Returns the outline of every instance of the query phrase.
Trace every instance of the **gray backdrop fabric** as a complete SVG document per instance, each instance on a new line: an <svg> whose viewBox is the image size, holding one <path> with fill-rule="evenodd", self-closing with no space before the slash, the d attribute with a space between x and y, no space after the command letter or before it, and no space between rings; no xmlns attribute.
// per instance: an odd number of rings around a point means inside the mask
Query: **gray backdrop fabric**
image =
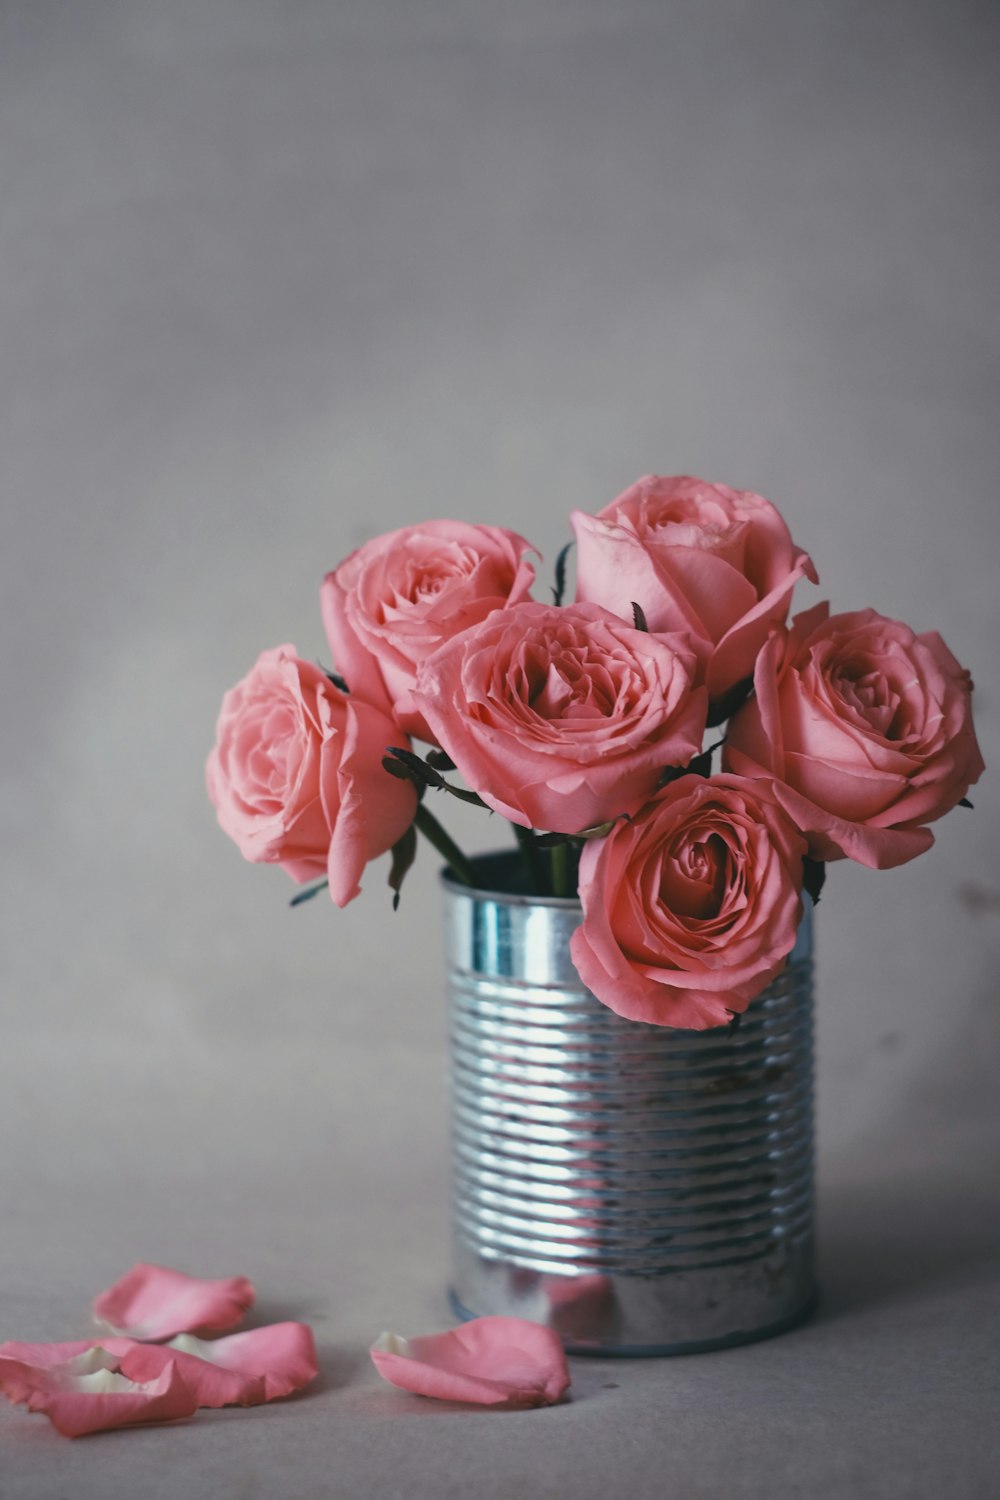
<svg viewBox="0 0 1000 1500"><path fill-rule="evenodd" d="M433 516L489 521L525 532L545 554L541 595L573 507L596 510L643 472L692 472L767 494L818 563L824 597L939 630L977 680L977 725L988 766L998 744L998 13L991 4L513 0L509 4L3 0L0 9L0 469L3 499L2 594L3 1044L0 1050L0 1338L82 1337L89 1298L139 1258L257 1282L264 1317L303 1317L317 1329L324 1374L311 1394L275 1407L70 1444L24 1413L0 1409L0 1493L5 1499L318 1496L986 1496L996 1493L997 1143L1000 794L995 772L942 825L933 851L893 874L834 867L817 917L822 1305L808 1327L764 1346L668 1362L573 1361L574 1401L540 1414L501 1415L434 1406L381 1386L365 1351L382 1327L409 1334L446 1326L446 1128L436 860L425 852L393 918L380 865L347 912L320 901L291 913L285 876L245 865L214 823L201 778L221 694L268 644L324 654L316 591L323 574L368 535ZM504 830L461 810L451 824L469 846L488 847Z"/></svg>

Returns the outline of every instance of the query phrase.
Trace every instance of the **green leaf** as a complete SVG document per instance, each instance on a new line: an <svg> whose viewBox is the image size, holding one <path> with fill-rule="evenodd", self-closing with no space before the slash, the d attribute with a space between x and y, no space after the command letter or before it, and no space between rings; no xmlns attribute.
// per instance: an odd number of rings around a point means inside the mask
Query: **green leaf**
<svg viewBox="0 0 1000 1500"><path fill-rule="evenodd" d="M734 715L750 696L753 690L753 676L744 679L714 702L710 703L706 726L712 728L721 724Z"/></svg>
<svg viewBox="0 0 1000 1500"><path fill-rule="evenodd" d="M383 768L398 779L409 779L421 790L428 788L444 791L464 802L481 807L487 806L475 792L459 788L450 783L431 765L417 754L399 747L388 747L382 762Z"/></svg>
<svg viewBox="0 0 1000 1500"><path fill-rule="evenodd" d="M649 629L645 614L640 604L635 601L631 601L631 605L633 617L634 628L640 631L648 633Z"/></svg>
<svg viewBox="0 0 1000 1500"><path fill-rule="evenodd" d="M554 849L564 845L582 847L587 841L605 837L619 821L631 822L631 816L627 813L622 813L616 817L600 824L591 826L573 834L557 833L548 833L535 836L537 847L545 849Z"/></svg>
<svg viewBox="0 0 1000 1500"><path fill-rule="evenodd" d="M967 797L962 797L957 805L969 809L973 809L974 805Z"/></svg>
<svg viewBox="0 0 1000 1500"><path fill-rule="evenodd" d="M320 892L328 887L329 881L324 878L312 886L301 891L291 898L289 902L290 907L296 907L310 900Z"/></svg>
<svg viewBox="0 0 1000 1500"><path fill-rule="evenodd" d="M464 883L475 888L477 884L476 872L474 866L447 832L425 805L421 803L416 812L413 826L428 839L431 844L446 860L455 876Z"/></svg>
<svg viewBox="0 0 1000 1500"><path fill-rule="evenodd" d="M575 543L571 540L565 544L558 554L555 567L555 585L552 591L555 606L562 606L566 582L566 567L569 554Z"/></svg>
<svg viewBox="0 0 1000 1500"><path fill-rule="evenodd" d="M604 837L612 830L617 822L622 820L631 822L630 814L624 813L617 817L597 825L592 826L580 831L576 837L581 841L587 841Z"/></svg>
<svg viewBox="0 0 1000 1500"><path fill-rule="evenodd" d="M824 862L805 856L803 860L803 887L811 899L814 906L819 902L826 878L826 866Z"/></svg>
<svg viewBox="0 0 1000 1500"><path fill-rule="evenodd" d="M661 773L658 783L658 790L676 780L688 775L694 775L704 778L711 777L711 750L693 758L686 766L679 767L673 766L665 767Z"/></svg>
<svg viewBox="0 0 1000 1500"><path fill-rule="evenodd" d="M456 770L455 763L443 749L433 748L425 755L425 763L436 770L445 772Z"/></svg>
<svg viewBox="0 0 1000 1500"><path fill-rule="evenodd" d="M518 824L511 824L514 832L529 881L531 894L540 895L550 894L547 885L546 874L539 850L540 839L533 829L524 827Z"/></svg>
<svg viewBox="0 0 1000 1500"><path fill-rule="evenodd" d="M392 906L394 911L398 910L401 890L404 878L414 862L417 850L417 834L415 825L411 824L403 835L392 847L392 861L387 883L393 892Z"/></svg>
<svg viewBox="0 0 1000 1500"><path fill-rule="evenodd" d="M349 689L346 680L339 674L321 666L320 668L329 681L340 691L345 694L349 694Z"/></svg>
<svg viewBox="0 0 1000 1500"><path fill-rule="evenodd" d="M419 798L423 798L427 783L414 774L412 770L391 754L387 753L383 757L381 762L383 770L396 779L410 781L416 788Z"/></svg>

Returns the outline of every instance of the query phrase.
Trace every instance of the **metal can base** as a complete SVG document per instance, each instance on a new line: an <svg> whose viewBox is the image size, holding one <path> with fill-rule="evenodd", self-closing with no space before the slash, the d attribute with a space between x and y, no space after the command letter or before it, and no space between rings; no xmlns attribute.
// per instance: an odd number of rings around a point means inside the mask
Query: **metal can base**
<svg viewBox="0 0 1000 1500"><path fill-rule="evenodd" d="M487 1256L458 1238L453 1247L453 1277L449 1294L453 1309L462 1320L489 1314L521 1317L553 1329L570 1352L600 1355L661 1356L730 1348L774 1336L800 1324L813 1311L817 1300L812 1236L802 1236L793 1241L778 1239L766 1254L644 1274L589 1268L568 1274Z"/></svg>
<svg viewBox="0 0 1000 1500"><path fill-rule="evenodd" d="M819 1301L818 1285L797 1309L770 1324L707 1339L697 1339L676 1343L605 1344L594 1341L577 1342L570 1338L563 1338L564 1348L569 1355L596 1358L659 1358L720 1352L777 1337L802 1325L814 1314ZM466 1322L482 1315L471 1311L462 1304L452 1288L448 1290L448 1298L451 1309L459 1321Z"/></svg>

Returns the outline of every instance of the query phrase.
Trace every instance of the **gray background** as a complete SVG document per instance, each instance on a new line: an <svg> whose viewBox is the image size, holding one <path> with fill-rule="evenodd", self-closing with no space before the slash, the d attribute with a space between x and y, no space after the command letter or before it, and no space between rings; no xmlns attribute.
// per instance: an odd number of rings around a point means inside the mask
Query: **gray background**
<svg viewBox="0 0 1000 1500"><path fill-rule="evenodd" d="M392 918L379 866L347 913L321 902L289 913L284 875L246 866L215 826L201 783L220 695L264 646L292 640L307 657L324 651L316 594L322 574L369 534L437 515L489 521L523 530L545 552L544 585L573 507L597 510L642 472L695 472L768 494L815 558L835 609L873 605L922 629L938 628L975 676L984 756L995 765L998 723L998 10L989 4L537 0L533 3L0 0L0 479L2 498L3 1045L0 1051L0 1337L59 1338L86 1332L86 1301L138 1258L256 1279L266 1314L311 1320L325 1355L321 1387L291 1404L70 1445L24 1413L0 1410L0 1492L6 1497L544 1496L983 1496L996 1493L997 1069L1000 1064L1000 797L990 776L925 857L892 875L836 866L820 909L818 989L823 1309L812 1325L767 1346L674 1362L575 1363L572 1405L519 1417L438 1408L380 1387L364 1351L383 1325L409 1334L445 1324L443 1024L433 856ZM498 837L470 814L453 822L473 848Z"/></svg>

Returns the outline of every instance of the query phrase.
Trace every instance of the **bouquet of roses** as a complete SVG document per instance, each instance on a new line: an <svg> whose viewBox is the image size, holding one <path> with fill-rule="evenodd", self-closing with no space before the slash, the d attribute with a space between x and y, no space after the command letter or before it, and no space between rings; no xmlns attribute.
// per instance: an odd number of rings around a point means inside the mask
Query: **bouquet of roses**
<svg viewBox="0 0 1000 1500"><path fill-rule="evenodd" d="M936 632L920 634L871 610L832 615L824 602L787 621L794 585L818 575L773 504L755 494L689 478L646 477L595 516L575 511L576 600L563 604L568 546L558 558L553 604L531 599L534 548L511 530L445 520L407 527L369 541L325 577L320 602L335 671L302 660L290 644L266 651L224 699L206 781L220 823L248 860L279 863L298 882L314 882L296 901L327 887L338 907L355 898L366 863L389 850L395 903L421 833L446 857L454 877L475 885L477 872L427 806L429 792L446 792L509 819L523 851L525 893L580 898L583 919L572 941L572 959L586 987L621 1016L702 1030L731 1021L778 975L795 941L804 890L817 899L826 861L847 857L876 869L899 865L931 847L930 823L961 802L984 768L971 720L971 680Z"/></svg>

